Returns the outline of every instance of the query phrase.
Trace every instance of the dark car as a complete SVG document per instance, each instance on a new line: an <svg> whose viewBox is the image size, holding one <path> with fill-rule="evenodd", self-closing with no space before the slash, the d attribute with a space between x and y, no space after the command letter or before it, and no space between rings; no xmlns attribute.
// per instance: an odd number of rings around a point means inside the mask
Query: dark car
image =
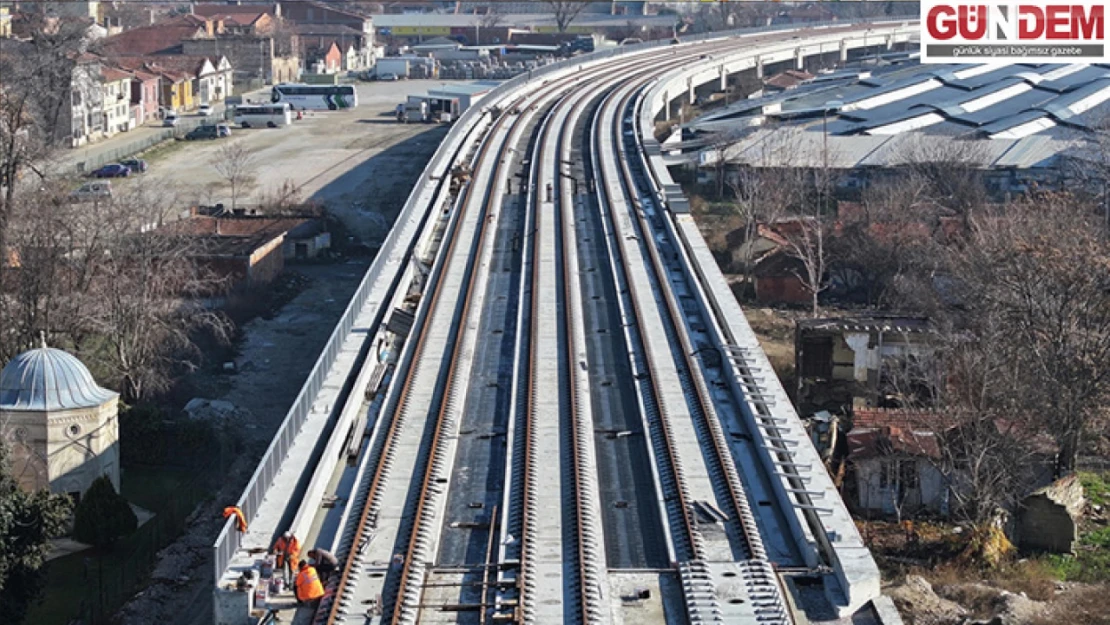
<svg viewBox="0 0 1110 625"><path fill-rule="evenodd" d="M119 163L106 165L94 171L90 175L90 177L101 178L106 178L125 177L130 175L130 169L125 165Z"/></svg>
<svg viewBox="0 0 1110 625"><path fill-rule="evenodd" d="M187 133L184 138L187 140L212 139L218 139L221 135L221 134L217 126L211 125L203 125L195 128Z"/></svg>
<svg viewBox="0 0 1110 625"><path fill-rule="evenodd" d="M141 159L129 159L120 161L120 164L129 168L132 173L143 173L147 171L148 165L146 161Z"/></svg>

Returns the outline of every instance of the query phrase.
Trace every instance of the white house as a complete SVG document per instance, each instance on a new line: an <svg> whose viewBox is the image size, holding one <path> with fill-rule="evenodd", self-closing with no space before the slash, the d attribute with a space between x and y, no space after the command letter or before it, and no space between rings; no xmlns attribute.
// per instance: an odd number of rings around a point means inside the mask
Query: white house
<svg viewBox="0 0 1110 625"><path fill-rule="evenodd" d="M130 130L132 126L132 117L130 113L131 87L132 75L116 68L102 67L101 76L102 113L104 117L103 131L106 136L111 136L119 132L125 132Z"/></svg>

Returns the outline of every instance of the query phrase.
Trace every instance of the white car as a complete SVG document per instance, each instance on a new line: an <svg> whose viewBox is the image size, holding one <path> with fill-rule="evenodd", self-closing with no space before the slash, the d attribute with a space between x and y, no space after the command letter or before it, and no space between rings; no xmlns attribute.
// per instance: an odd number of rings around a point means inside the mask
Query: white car
<svg viewBox="0 0 1110 625"><path fill-rule="evenodd" d="M70 200L73 202L88 202L109 199L112 197L112 190L111 183L107 181L96 181L87 183L70 193Z"/></svg>
<svg viewBox="0 0 1110 625"><path fill-rule="evenodd" d="M379 76L379 81L396 81L399 79L397 74L393 73L384 73Z"/></svg>
<svg viewBox="0 0 1110 625"><path fill-rule="evenodd" d="M165 115L162 126L167 127L176 127L178 120L176 113L170 112Z"/></svg>
<svg viewBox="0 0 1110 625"><path fill-rule="evenodd" d="M213 113L213 107L209 104L201 104L198 109L198 115L203 117L207 117Z"/></svg>

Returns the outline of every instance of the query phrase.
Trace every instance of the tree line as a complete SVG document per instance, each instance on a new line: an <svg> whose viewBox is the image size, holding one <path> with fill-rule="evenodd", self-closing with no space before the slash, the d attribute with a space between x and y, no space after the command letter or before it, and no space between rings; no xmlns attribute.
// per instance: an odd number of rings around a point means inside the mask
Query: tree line
<svg viewBox="0 0 1110 625"><path fill-rule="evenodd" d="M720 177L714 190L740 216L741 231L735 240L753 241L761 224L789 222L793 227L780 229L784 253L796 262L795 276L812 296L811 313L816 316L834 292L846 305L929 316L935 329L931 353L902 363L889 376L898 404L909 412L933 413L932 423L945 442L938 466L959 487L953 490L957 511L976 521L986 521L995 510L1015 505L1037 478L1033 459L1054 454L1053 473L1059 477L1075 471L1081 456L1103 453L1110 401L1110 239L1106 216L1107 163L1104 131L1085 136L1082 161L1060 161L1059 174L1069 183L1049 191L1032 184L1025 193L1007 196L992 192L985 180L981 144L971 139L934 143L908 143L895 168L874 176L846 202L836 174L818 163L811 167L777 167L774 163L806 160L783 132L765 141L766 167L746 166ZM728 260L750 281L757 258L752 246L741 244L728 251Z"/></svg>

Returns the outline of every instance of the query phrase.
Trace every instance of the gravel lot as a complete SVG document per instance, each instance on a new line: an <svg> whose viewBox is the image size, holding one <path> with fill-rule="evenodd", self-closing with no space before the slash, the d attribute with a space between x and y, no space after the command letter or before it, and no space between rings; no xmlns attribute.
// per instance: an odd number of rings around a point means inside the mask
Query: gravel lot
<svg viewBox="0 0 1110 625"><path fill-rule="evenodd" d="M301 199L320 202L370 243L384 237L428 158L448 128L438 124L399 124L392 115L396 106L408 96L457 82L415 80L384 83L358 83L359 107L349 111L307 113L304 119L282 129L233 129L230 139L179 142L152 150L148 158L152 169L142 176L112 182L123 190L136 184L172 194L174 204L183 207L199 204L232 203L229 187L214 166L228 141L237 142L250 150L253 178L240 192L237 202L240 206L258 205L274 195L287 183L299 189Z"/></svg>

